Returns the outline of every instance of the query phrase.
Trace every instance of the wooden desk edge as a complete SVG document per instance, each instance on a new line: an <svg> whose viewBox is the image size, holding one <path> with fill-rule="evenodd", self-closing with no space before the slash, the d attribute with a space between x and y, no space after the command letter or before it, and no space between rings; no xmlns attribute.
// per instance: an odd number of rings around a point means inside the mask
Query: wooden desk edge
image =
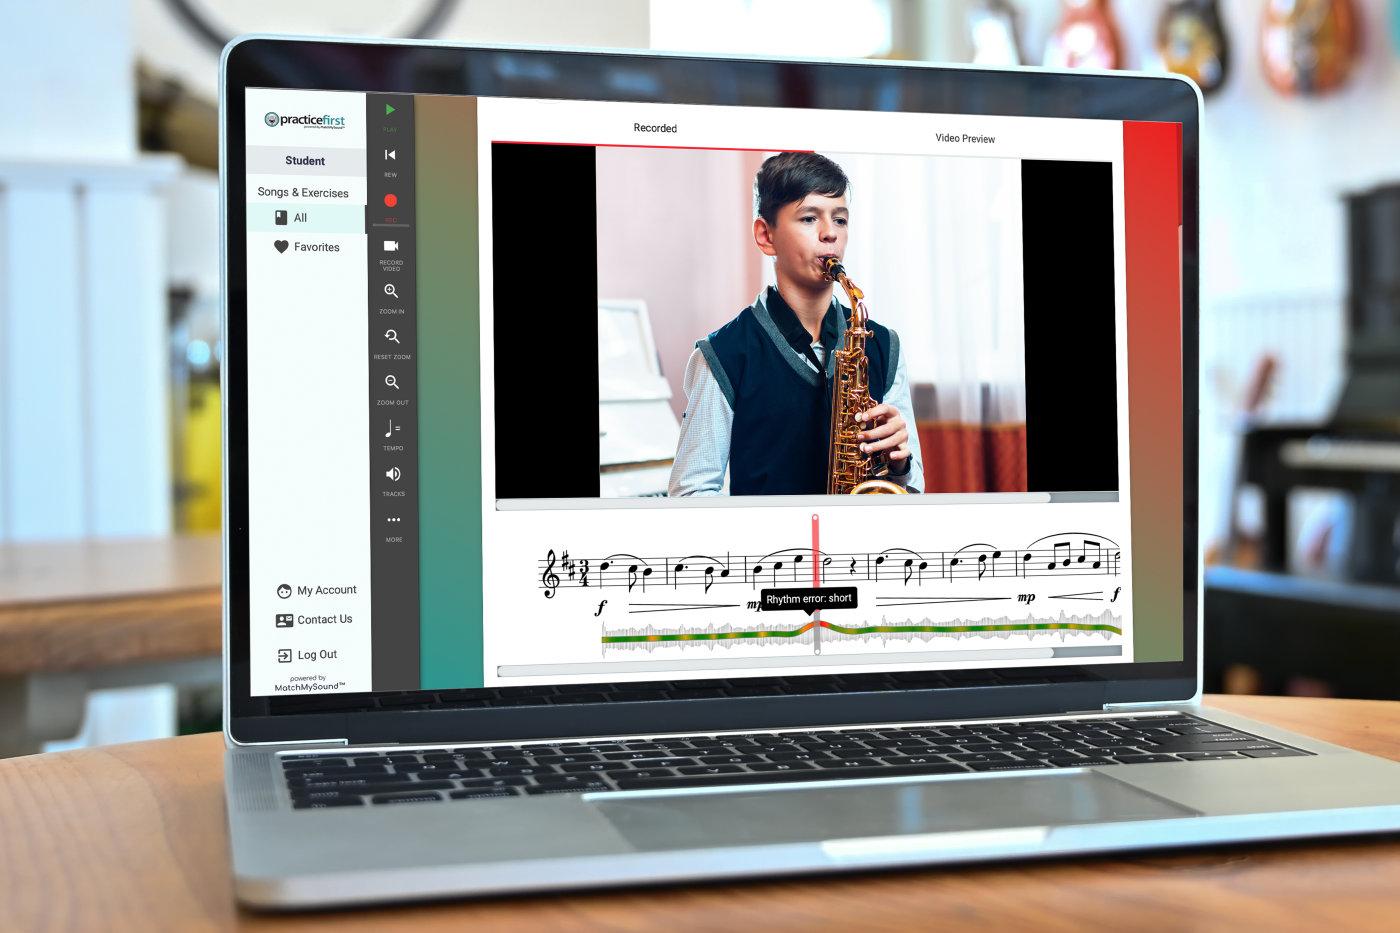
<svg viewBox="0 0 1400 933"><path fill-rule="evenodd" d="M47 672L61 672L216 655L222 651L222 588L217 586L178 591L0 605L0 677Z"/></svg>

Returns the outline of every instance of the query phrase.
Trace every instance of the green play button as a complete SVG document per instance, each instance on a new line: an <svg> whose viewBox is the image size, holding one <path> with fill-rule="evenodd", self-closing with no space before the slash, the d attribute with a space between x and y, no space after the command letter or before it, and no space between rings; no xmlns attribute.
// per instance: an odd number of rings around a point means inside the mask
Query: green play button
<svg viewBox="0 0 1400 933"><path fill-rule="evenodd" d="M386 115L393 113L395 109L390 105L386 104Z"/></svg>

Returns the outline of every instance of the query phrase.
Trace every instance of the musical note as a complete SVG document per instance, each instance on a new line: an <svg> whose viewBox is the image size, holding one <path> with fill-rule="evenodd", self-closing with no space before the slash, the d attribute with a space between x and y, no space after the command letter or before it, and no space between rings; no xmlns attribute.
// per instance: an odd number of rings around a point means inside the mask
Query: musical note
<svg viewBox="0 0 1400 933"><path fill-rule="evenodd" d="M789 571L785 583L801 585L810 560L821 560L817 581L826 581L829 566L846 566L842 578L854 582L883 582L889 578L884 571L896 564L903 570L899 577L904 588L964 580L970 583L998 577L1026 578L1040 576L1121 575L1124 551L1105 536L1069 531L1038 539L1025 548L1007 551L985 542L966 545L955 551L919 551L898 547L876 552L813 555L809 548L789 548L758 556L726 554L725 558L702 554L644 558L634 554L612 554L602 559L576 558L572 550L552 549L535 565L539 585L551 599L560 587L624 587L632 593L640 582L643 593L652 575L659 570L665 583L677 589L683 586L700 586L707 595L714 586L727 583L747 583L756 590L764 573L769 574L769 586L777 586L783 571Z"/></svg>
<svg viewBox="0 0 1400 933"><path fill-rule="evenodd" d="M556 561L555 552L551 549L548 553L548 564L541 578L543 584L546 590L545 594L546 598L553 598L560 583L559 575L553 571Z"/></svg>
<svg viewBox="0 0 1400 933"><path fill-rule="evenodd" d="M388 438L392 436L393 430L392 419L389 422L389 428L384 437Z"/></svg>

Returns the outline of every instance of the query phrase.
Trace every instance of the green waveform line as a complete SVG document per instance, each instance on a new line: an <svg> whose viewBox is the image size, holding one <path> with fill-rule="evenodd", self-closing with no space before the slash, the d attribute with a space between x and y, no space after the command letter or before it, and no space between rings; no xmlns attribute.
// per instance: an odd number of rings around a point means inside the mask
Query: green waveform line
<svg viewBox="0 0 1400 933"><path fill-rule="evenodd" d="M819 625L834 632L847 635L928 633L1032 632L1063 630L1112 633L1122 636L1122 628L1107 624L1069 623L1019 623L949 626L943 625L846 627L822 621ZM739 631L708 633L608 636L601 638L603 644L655 642L671 642L767 638L792 638L811 630L816 623L809 623L799 629L770 631Z"/></svg>
<svg viewBox="0 0 1400 933"><path fill-rule="evenodd" d="M815 623L810 623L798 629L770 631L736 631L728 632L649 635L605 636L601 638L603 644L616 643L661 642L695 641L776 637L788 638L795 637L811 630Z"/></svg>
<svg viewBox="0 0 1400 933"><path fill-rule="evenodd" d="M824 622L823 627L842 634L853 635L876 634L1010 632L1066 630L1081 631L1105 631L1121 635L1121 627L1105 624L1069 623L1025 623L949 626L888 626L846 627Z"/></svg>

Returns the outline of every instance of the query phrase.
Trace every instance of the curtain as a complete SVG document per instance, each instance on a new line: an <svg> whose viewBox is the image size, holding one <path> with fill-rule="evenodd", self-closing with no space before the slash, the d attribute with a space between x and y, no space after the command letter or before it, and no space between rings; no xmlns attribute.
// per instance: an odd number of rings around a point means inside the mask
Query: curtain
<svg viewBox="0 0 1400 933"><path fill-rule="evenodd" d="M1023 491L1027 490L1020 161L1012 159L826 153L845 170L851 181L849 242L845 264L852 279L863 289L873 319L897 330L913 390L914 412L904 415L916 424L923 451L926 492Z"/></svg>

